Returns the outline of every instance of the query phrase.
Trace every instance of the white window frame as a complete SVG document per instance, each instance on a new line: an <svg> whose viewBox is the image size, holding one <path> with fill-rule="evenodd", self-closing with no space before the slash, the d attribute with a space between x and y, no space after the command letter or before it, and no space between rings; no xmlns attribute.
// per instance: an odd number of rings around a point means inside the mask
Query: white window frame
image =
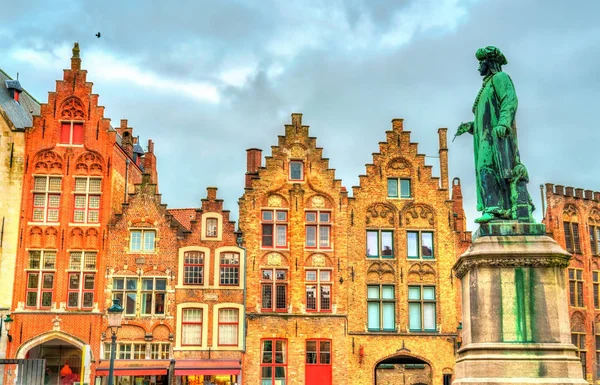
<svg viewBox="0 0 600 385"><path fill-rule="evenodd" d="M58 223L60 220L60 209L62 190L62 176L58 175L33 175L32 196L32 222L39 223ZM60 181L58 190L50 189L50 179L57 179ZM36 189L36 179L45 179L45 187L42 189ZM58 205L50 207L50 198L58 196ZM42 209L43 219L39 220L35 218L36 210ZM43 206L35 204L36 196L39 196L43 198L44 202ZM56 220L50 221L48 219L50 211L56 212Z"/></svg>
<svg viewBox="0 0 600 385"><path fill-rule="evenodd" d="M74 181L73 202L73 223L82 224L96 224L100 223L102 191L102 178L100 177L76 176ZM99 181L99 191L90 191L91 180ZM77 191L77 184L78 180L85 180L85 191ZM84 201L84 207L76 207L78 197L83 197ZM90 221L90 212L97 212L97 221ZM76 212L83 212L83 220L76 220ZM91 202L96 199L98 200L98 207L94 208L90 207Z"/></svg>

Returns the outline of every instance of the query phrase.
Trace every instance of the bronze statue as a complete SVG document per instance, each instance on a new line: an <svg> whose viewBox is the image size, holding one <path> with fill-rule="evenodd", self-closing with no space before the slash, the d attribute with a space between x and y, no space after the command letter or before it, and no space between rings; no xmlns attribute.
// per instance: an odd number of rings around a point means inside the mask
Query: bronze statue
<svg viewBox="0 0 600 385"><path fill-rule="evenodd" d="M508 64L506 58L498 48L491 46L478 49L475 56L479 61L479 73L484 77L482 86L473 105L474 121L460 124L454 137L467 133L473 134L474 143L474 153L477 189L477 210L483 213L475 222L482 223L499 220L516 220L520 222L534 222L531 214L534 208L526 187L529 178L527 170L520 160L515 119L518 102L512 79L502 69L502 65Z"/></svg>

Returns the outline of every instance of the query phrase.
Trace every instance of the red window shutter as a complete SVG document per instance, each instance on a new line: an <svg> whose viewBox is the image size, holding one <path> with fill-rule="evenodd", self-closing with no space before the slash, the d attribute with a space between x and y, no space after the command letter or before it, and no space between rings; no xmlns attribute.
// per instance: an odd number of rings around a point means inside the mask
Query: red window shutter
<svg viewBox="0 0 600 385"><path fill-rule="evenodd" d="M73 140L72 144L83 144L83 124L81 123L73 123Z"/></svg>
<svg viewBox="0 0 600 385"><path fill-rule="evenodd" d="M69 144L70 142L70 132L71 124L69 123L63 123L61 124L60 143L65 144Z"/></svg>

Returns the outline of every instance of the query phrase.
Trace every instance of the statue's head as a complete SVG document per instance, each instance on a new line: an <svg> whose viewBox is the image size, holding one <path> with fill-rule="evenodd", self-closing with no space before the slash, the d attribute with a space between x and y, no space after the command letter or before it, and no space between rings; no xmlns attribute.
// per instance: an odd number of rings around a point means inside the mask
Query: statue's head
<svg viewBox="0 0 600 385"><path fill-rule="evenodd" d="M475 56L480 61L479 70L480 74L484 76L498 72L501 72L502 70L501 66L507 64L507 60L504 55L497 47L491 46L486 46L488 47L477 49Z"/></svg>

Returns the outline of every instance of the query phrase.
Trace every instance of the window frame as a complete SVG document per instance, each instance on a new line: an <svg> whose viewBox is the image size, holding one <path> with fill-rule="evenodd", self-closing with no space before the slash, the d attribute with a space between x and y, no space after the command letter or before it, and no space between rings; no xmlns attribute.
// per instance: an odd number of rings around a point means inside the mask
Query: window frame
<svg viewBox="0 0 600 385"><path fill-rule="evenodd" d="M571 307L585 307L584 288L583 269L579 268L568 268L569 294L569 303Z"/></svg>
<svg viewBox="0 0 600 385"><path fill-rule="evenodd" d="M135 276L113 276L112 296L113 300L120 297L121 303L124 309L123 317L136 317L137 315L138 300L139 282L139 278ZM129 294L134 294L133 301L133 313L127 313ZM123 289L116 289L116 280L122 280L123 284ZM127 285L128 281L135 282L135 289L129 289Z"/></svg>
<svg viewBox="0 0 600 385"><path fill-rule="evenodd" d="M406 256L408 260L436 260L435 249L435 232L432 230L406 230L406 237L407 241L406 246L407 254ZM423 246L423 238L423 234L429 234L431 237L431 256L423 256ZM418 256L414 256L410 255L410 249L409 245L410 239L411 234L416 234L417 248Z"/></svg>
<svg viewBox="0 0 600 385"><path fill-rule="evenodd" d="M287 249L289 244L288 222L289 218L289 213L287 209L261 209L261 236L260 240L262 249ZM279 244L278 230L283 227L285 234L285 244L283 245ZM270 236L271 241L271 245L266 245L265 242L266 236ZM279 213L285 214L285 219L282 220L277 217ZM265 228L271 228L271 235L265 234ZM271 213L271 220L265 218L265 213Z"/></svg>
<svg viewBox="0 0 600 385"><path fill-rule="evenodd" d="M322 313L331 313L333 310L333 269L329 268L325 268L321 269L317 268L310 268L305 270L305 308L307 312ZM327 286L329 289L329 308L323 308L323 295L322 288ZM314 308L309 307L308 288L313 286L315 289ZM321 272L325 272L329 273L329 280L322 280ZM309 280L308 273L315 272L315 280Z"/></svg>
<svg viewBox="0 0 600 385"><path fill-rule="evenodd" d="M150 354L149 359L157 360L164 359L171 359L171 343L157 342L159 343L150 343Z"/></svg>
<svg viewBox="0 0 600 385"><path fill-rule="evenodd" d="M332 233L333 223L332 214L333 214L331 210L306 210L304 214L305 224L305 243L304 245L306 249L332 249L332 242L333 244ZM314 246L309 245L308 229L314 229ZM323 239L322 238L321 229L327 229L327 241L326 245L321 245ZM310 214L314 214L316 220L309 220L308 217ZM321 216L327 214L327 221L322 221Z"/></svg>
<svg viewBox="0 0 600 385"><path fill-rule="evenodd" d="M587 361L586 333L579 332L575 332L571 331L571 340L572 344L576 346L576 354L579 358L581 362L582 368L583 378L586 378L587 368L586 369ZM581 357L583 353L583 358Z"/></svg>
<svg viewBox="0 0 600 385"><path fill-rule="evenodd" d="M305 340L305 365L310 366L332 366L332 360L333 356L332 351L332 340L324 338L311 338ZM323 354L321 343L324 342L329 343L329 350L325 353L329 353L329 362L325 363L322 362L322 352ZM309 342L315 342L315 350L310 351L308 346ZM309 362L309 353L314 353L315 362Z"/></svg>
<svg viewBox="0 0 600 385"><path fill-rule="evenodd" d="M67 294L66 309L74 309L91 310L94 306L96 283L97 251L89 250L71 250L69 253L69 266L67 270ZM72 293L77 293L77 306L70 306L70 297ZM71 277L74 277L78 275L78 288L73 289L71 286ZM91 276L93 280L93 288L85 288L86 281L85 278ZM91 294L92 298L90 306L85 306L85 294ZM80 253L78 267L74 267L74 257L76 253ZM88 255L93 255L93 266L89 266Z"/></svg>
<svg viewBox="0 0 600 385"><path fill-rule="evenodd" d="M579 222L569 221L563 221L563 228L565 239L565 249L569 252L575 254L581 254L582 252L581 247L579 226Z"/></svg>
<svg viewBox="0 0 600 385"><path fill-rule="evenodd" d="M219 254L219 286L240 286L240 253L236 252L228 251L224 251ZM224 258L228 255L237 257L237 264L228 263L224 263ZM232 279L236 282L232 283L226 283L227 280L232 280ZM234 274L234 277L226 278L228 274ZM233 259L228 260L232 261Z"/></svg>
<svg viewBox="0 0 600 385"><path fill-rule="evenodd" d="M407 298L408 302L409 330L411 332L437 332L437 311L438 313L437 304L437 291L435 285L408 285L408 294ZM411 319L410 314L411 308L411 304L419 304L420 322L421 328L413 328L410 321ZM434 312L433 317L434 329L424 327L426 323L425 314L425 304L434 304L433 308ZM432 299L425 299L424 292L425 288L433 288L434 298ZM410 298L410 288L419 288L419 299Z"/></svg>
<svg viewBox="0 0 600 385"><path fill-rule="evenodd" d="M593 291L594 305L594 309L598 310L599 308L600 310L600 292L599 294L600 288L600 271L598 270L593 270L592 273ZM598 346L598 347L600 351L600 346Z"/></svg>
<svg viewBox="0 0 600 385"><path fill-rule="evenodd" d="M147 254L156 253L157 244L157 230L153 228L130 228L129 231L129 253L143 254ZM140 245L139 249L133 247L133 233L140 233ZM152 248L146 248L147 238L146 240L146 235L153 234Z"/></svg>
<svg viewBox="0 0 600 385"><path fill-rule="evenodd" d="M183 252L183 280L182 284L186 286L204 286L205 284L204 277L206 265L205 257L206 253L200 250L187 250ZM194 272L188 271L188 268L199 268L198 276L190 277L196 280L200 279L200 283L191 283L187 280L190 279L188 272L191 274ZM188 257L192 258L196 258L200 259L200 263L192 263L188 262ZM198 254L198 256L193 256L190 254Z"/></svg>
<svg viewBox="0 0 600 385"><path fill-rule="evenodd" d="M290 160L289 163L288 181L302 182L305 180L304 163L304 161L295 159L296 160ZM293 169L293 165L297 165L299 164L300 166L300 178L294 178L292 175Z"/></svg>
<svg viewBox="0 0 600 385"><path fill-rule="evenodd" d="M366 229L366 257L369 259L395 259L394 234L394 229ZM383 250L383 234L388 232L391 236L391 255L384 255ZM377 254L370 254L369 241L369 234L375 233L377 238Z"/></svg>
<svg viewBox="0 0 600 385"><path fill-rule="evenodd" d="M281 268L261 268L260 271L261 276L259 281L261 290L260 304L262 312L287 313L289 305L289 270ZM285 303L285 307L278 307L278 288L283 287L285 291L284 299ZM264 288L270 288L270 295L271 307L264 307L265 292ZM278 279L278 273L285 273L284 279ZM265 279L265 272L271 272L270 279Z"/></svg>
<svg viewBox="0 0 600 385"><path fill-rule="evenodd" d="M396 286L393 284L368 284L367 287L367 330L370 332L396 332L397 328L396 324L397 318L396 312L397 308ZM369 317L369 308L371 304L377 304L379 327L377 328L371 327ZM393 304L393 321L392 319L393 328L385 328L384 325L385 324L384 305L388 305ZM384 288L391 288L393 296L393 298L384 298ZM369 297L369 288L377 288L378 292L378 297Z"/></svg>
<svg viewBox="0 0 600 385"><path fill-rule="evenodd" d="M101 207L102 201L102 177L82 176L74 176L73 207L72 217L73 223L82 224L99 224L100 222ZM77 191L77 180L85 180L85 191ZM91 181L99 181L99 191L90 191ZM77 197L84 197L84 207L77 207ZM91 207L92 198L98 198L98 208ZM97 220L90 220L90 213L97 213ZM83 212L83 220L78 220L76 214L78 212Z"/></svg>
<svg viewBox="0 0 600 385"><path fill-rule="evenodd" d="M62 189L62 181L63 179L62 175L33 175L33 183L31 192L32 194L32 212L31 221L38 223L60 223L60 212ZM38 189L36 181L38 179L45 179L45 184L44 189ZM59 183L58 190L51 189L51 180L58 179ZM44 202L43 205L36 204L36 197L40 196ZM55 206L51 206L51 199L58 197L58 201ZM55 213L56 215L56 220L49 220L50 212ZM42 220L36 219L36 212L42 214L43 218Z"/></svg>
<svg viewBox="0 0 600 385"><path fill-rule="evenodd" d="M261 370L260 377L261 384L265 384L264 372L264 368L271 368L271 385L281 384L279 383L287 384L287 376L288 372L287 368L289 359L288 358L288 340L284 338L268 338L260 340L261 347L260 352L260 366ZM269 341L271 342L271 362L265 362L265 342ZM277 342L282 342L282 347L281 352L282 362L278 363L277 358L278 351L277 348ZM284 373L283 382L280 381L282 377L276 377L277 373L277 368L283 368Z"/></svg>
<svg viewBox="0 0 600 385"><path fill-rule="evenodd" d="M217 315L217 346L238 346L239 342L239 330L240 324L239 319L240 315L240 311L238 308L228 307L218 308ZM235 334L234 332L235 339L235 343L221 343L221 326L226 326L228 325L235 325ZM235 321L221 321L221 311L231 310L235 311Z"/></svg>
<svg viewBox="0 0 600 385"><path fill-rule="evenodd" d="M167 313L166 309L167 305L167 293L168 289L167 287L168 283L166 277L141 277L140 294L140 317L166 317ZM149 313L143 311L144 304L145 302L147 307L148 300L144 301L145 296L149 295L151 296L150 304L151 308L151 312ZM162 313L155 312L158 305L157 298L162 293ZM165 285L164 290L156 288L157 284L156 284L158 280L164 281ZM144 289L144 281L149 281L152 280L152 289Z"/></svg>
<svg viewBox="0 0 600 385"><path fill-rule="evenodd" d="M387 177L387 198L400 199L413 199L412 188L412 183L411 178L403 177ZM402 192L403 182L408 182L408 195L404 195ZM396 194L390 194L390 182L395 182Z"/></svg>
<svg viewBox="0 0 600 385"><path fill-rule="evenodd" d="M182 347L187 346L203 346L202 341L203 343L203 337L204 327L203 322L204 318L204 309L196 307L185 307L181 309L181 314L182 316L180 324L181 326L181 340L180 344ZM200 325L199 336L199 344L190 343L186 343L185 339L184 334L185 325ZM187 310L196 310L200 311L199 316L199 321L194 321L192 322L188 321L184 321L184 314Z"/></svg>
<svg viewBox="0 0 600 385"><path fill-rule="evenodd" d="M56 268L57 250L49 249L37 249L33 250L28 250L28 266L25 270L26 275L25 290L26 288L25 308L30 309L40 309L44 310L51 309L53 304L55 287L56 287ZM30 287L30 276L32 276L37 274L37 280L36 287ZM38 263L37 267L32 267L34 259L32 259L33 253L39 253ZM35 305L30 305L29 298L29 293L35 293L36 295ZM46 306L43 305L44 301L44 296L49 294L50 300L50 304ZM44 287L46 281L46 277L51 277L52 287ZM53 255L53 258L48 258L48 262L46 259L46 255Z"/></svg>
<svg viewBox="0 0 600 385"><path fill-rule="evenodd" d="M58 141L58 145L63 146L84 146L85 126L85 121L79 120L59 120L60 125L60 129ZM74 143L75 135L75 126L81 129L80 130L81 143ZM63 138L63 129L69 124L68 130L69 128L69 141L64 143Z"/></svg>
<svg viewBox="0 0 600 385"><path fill-rule="evenodd" d="M600 224L596 223L594 224L589 224L590 242L590 246L591 254L595 256L600 256Z"/></svg>
<svg viewBox="0 0 600 385"><path fill-rule="evenodd" d="M206 220L205 238L218 238L219 231L218 224L218 218L211 217L207 217Z"/></svg>

